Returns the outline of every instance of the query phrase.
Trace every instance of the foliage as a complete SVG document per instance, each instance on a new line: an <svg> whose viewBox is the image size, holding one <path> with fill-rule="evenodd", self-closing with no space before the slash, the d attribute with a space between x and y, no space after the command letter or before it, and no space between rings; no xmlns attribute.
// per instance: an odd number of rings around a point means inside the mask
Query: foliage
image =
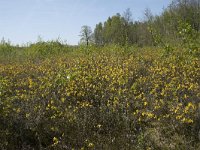
<svg viewBox="0 0 200 150"><path fill-rule="evenodd" d="M90 44L88 43L92 41L92 31L91 27L90 27L86 25L84 25L83 27L82 25L81 31L80 38L81 36L81 41L79 42L84 43L88 46Z"/></svg>
<svg viewBox="0 0 200 150"><path fill-rule="evenodd" d="M187 53L182 54L182 49L174 49L174 55L162 58L162 50L158 50L151 48L145 48L137 50L135 48L125 52L122 47L112 45L98 48L93 46L87 48L88 52L86 54L83 49L77 49L70 53L62 53L62 56L55 53L50 57L42 58L39 62L29 59L22 62L17 60L13 63L0 63L0 136L1 140L0 145L0 149L125 149L198 149L200 145L200 139L197 137L200 132L200 116L199 112L200 106L199 80L200 72L199 59L194 57Z"/></svg>
<svg viewBox="0 0 200 150"><path fill-rule="evenodd" d="M123 15L117 14L109 18L106 22L97 24L94 33L95 46L89 43L93 36L91 28L87 26L83 26L81 33L82 40L88 45L70 46L64 45L58 41L42 41L22 47L12 45L4 40L0 43L0 140L0 149L4 150L48 149L140 149L144 150L159 149L173 150L180 149L188 149L193 150L200 149L200 85L199 34L199 16L198 1L194 0L185 1L181 0L176 0L159 16L153 16L148 8L145 13L148 20L132 22L129 8ZM154 45L154 47L148 47L138 48L146 45ZM193 20L192 15L196 15Z"/></svg>
<svg viewBox="0 0 200 150"><path fill-rule="evenodd" d="M148 29L149 26L153 27L166 43L166 49L171 49L170 44L176 45L181 45L178 37L181 35L177 32L181 26L181 29L187 27L182 24L188 24L189 30L195 31L199 35L200 29L200 4L199 0L173 0L170 5L166 8L164 8L163 12L159 15L153 15L148 7L144 12L144 20L137 20L133 21L131 17L132 17L132 12L128 8L125 13L122 15L118 13L116 15L109 17L105 22L101 22L97 24L94 30L94 40L97 45L112 44L118 44L123 46L127 44L129 45L148 46L152 46L154 43L152 36ZM180 36L186 36L185 34ZM198 35L198 40L200 39Z"/></svg>
<svg viewBox="0 0 200 150"><path fill-rule="evenodd" d="M198 38L198 34L196 30L195 31L189 23L184 23L186 22L179 21L178 32L179 35L182 41L182 45L187 48L188 48L188 52L192 54L194 54L198 56L200 56L200 52L199 47L200 43Z"/></svg>

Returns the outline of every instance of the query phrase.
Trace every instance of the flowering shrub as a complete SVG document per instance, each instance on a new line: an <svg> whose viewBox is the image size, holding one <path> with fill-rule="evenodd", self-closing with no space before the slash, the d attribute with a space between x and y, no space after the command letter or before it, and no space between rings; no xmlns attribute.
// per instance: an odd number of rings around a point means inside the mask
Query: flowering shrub
<svg viewBox="0 0 200 150"><path fill-rule="evenodd" d="M76 54L77 58L69 54L64 55L58 58L47 58L39 62L26 61L22 63L0 64L0 138L2 139L0 143L0 149L29 149L33 148L38 149L122 149L167 149L187 148L195 149L200 147L198 135L200 131L200 116L199 112L200 106L200 66L199 59L185 55L183 59L179 59L179 49L175 55L164 58L156 51L152 49L142 50L138 51L134 50L126 54L119 51L109 50L106 46L103 50L90 52L90 54Z"/></svg>

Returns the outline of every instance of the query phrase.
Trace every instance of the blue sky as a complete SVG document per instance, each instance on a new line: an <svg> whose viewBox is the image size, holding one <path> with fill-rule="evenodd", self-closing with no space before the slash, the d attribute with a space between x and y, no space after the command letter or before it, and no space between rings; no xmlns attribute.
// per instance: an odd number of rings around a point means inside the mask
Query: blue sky
<svg viewBox="0 0 200 150"><path fill-rule="evenodd" d="M94 29L95 25L100 22L104 22L108 17L116 14L117 13L123 13L127 8L131 9L133 16L133 20L143 19L143 15L145 8L150 8L153 14L158 14L162 11L164 7L167 7L171 0L0 0L0 38L5 37L3 38L8 39L14 44L24 44L28 42L36 42L39 35L44 40L48 40L57 39L59 36L63 41L67 41L68 44L77 44L80 38L79 36L81 27L83 25L89 25Z"/></svg>

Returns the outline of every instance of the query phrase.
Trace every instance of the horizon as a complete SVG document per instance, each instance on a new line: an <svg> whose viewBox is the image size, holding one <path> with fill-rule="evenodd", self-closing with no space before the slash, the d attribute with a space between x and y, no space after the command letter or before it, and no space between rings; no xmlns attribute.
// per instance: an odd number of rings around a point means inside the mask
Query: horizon
<svg viewBox="0 0 200 150"><path fill-rule="evenodd" d="M12 1L14 0L0 0L0 38L11 41L11 44L16 45L18 44L21 45L29 43L34 43L38 41L38 37L45 41L49 41L59 39L64 42L70 45L77 45L80 39L79 35L81 28L81 26L86 25L90 26L94 30L96 24L100 22L105 22L107 18L116 14L117 13L123 14L123 12L129 7L132 13L132 17L133 21L138 21L144 19L144 10L147 8L151 10L154 15L159 15L171 2L171 0L167 1L163 0L141 0L140 2L132 0L110 0L109 2L105 0L100 1L96 0L88 0L87 2L79 0L67 0L69 1L61 0L31 0L31 2L26 0Z"/></svg>

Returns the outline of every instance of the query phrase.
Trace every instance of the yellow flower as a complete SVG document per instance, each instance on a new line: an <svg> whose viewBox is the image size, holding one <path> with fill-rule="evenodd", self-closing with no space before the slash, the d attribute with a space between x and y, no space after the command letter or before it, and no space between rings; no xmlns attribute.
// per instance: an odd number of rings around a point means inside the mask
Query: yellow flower
<svg viewBox="0 0 200 150"><path fill-rule="evenodd" d="M65 102L65 98L61 98L61 102L64 103Z"/></svg>
<svg viewBox="0 0 200 150"><path fill-rule="evenodd" d="M26 118L29 118L30 114L26 114Z"/></svg>
<svg viewBox="0 0 200 150"><path fill-rule="evenodd" d="M58 138L54 137L53 140L53 144L56 145L60 142L59 141Z"/></svg>
<svg viewBox="0 0 200 150"><path fill-rule="evenodd" d="M28 78L29 84L29 88L32 88L33 84L33 82L31 78Z"/></svg>

